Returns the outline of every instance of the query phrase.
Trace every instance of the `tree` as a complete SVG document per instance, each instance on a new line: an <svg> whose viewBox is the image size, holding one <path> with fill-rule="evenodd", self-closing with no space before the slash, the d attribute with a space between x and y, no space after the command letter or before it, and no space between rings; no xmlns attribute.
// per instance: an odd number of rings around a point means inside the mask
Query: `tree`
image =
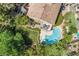
<svg viewBox="0 0 79 59"><path fill-rule="evenodd" d="M46 56L59 56L66 55L66 49L64 49L64 47L59 44L53 44L55 45L52 45L48 46L50 45L43 46L41 50L40 49L40 54ZM41 52L42 52L42 53L41 54Z"/></svg>
<svg viewBox="0 0 79 59"><path fill-rule="evenodd" d="M11 51L9 49L10 41L11 41L13 37L10 32L4 31L5 32L1 32L0 35L0 55L9 55L9 53L7 52Z"/></svg>
<svg viewBox="0 0 79 59"><path fill-rule="evenodd" d="M72 38L72 35L66 34L64 36L64 40L66 43L66 44L71 42Z"/></svg>
<svg viewBox="0 0 79 59"><path fill-rule="evenodd" d="M64 17L66 21L66 23L69 28L69 33L67 34L71 34L70 35L77 32L76 23L75 15L74 12L67 12L64 16Z"/></svg>
<svg viewBox="0 0 79 59"><path fill-rule="evenodd" d="M10 13L11 8L14 8L15 7L14 4L6 4L8 3L5 4L1 3L0 6L0 21L4 21L8 19L8 17L10 17L9 13Z"/></svg>
<svg viewBox="0 0 79 59"><path fill-rule="evenodd" d="M6 30L2 31L4 32L0 32L0 55L24 55L25 49L25 42L21 33L17 32L16 33L15 35L12 31L8 30L10 31ZM26 38L27 38L27 37L26 36Z"/></svg>
<svg viewBox="0 0 79 59"><path fill-rule="evenodd" d="M77 28L73 26L70 26L69 29L69 34L77 33Z"/></svg>
<svg viewBox="0 0 79 59"><path fill-rule="evenodd" d="M26 25L28 22L29 21L27 16L23 15L20 15L20 14L16 16L15 19L15 24L18 25Z"/></svg>
<svg viewBox="0 0 79 59"><path fill-rule="evenodd" d="M20 54L22 50L23 52L25 48L24 47L24 43L25 43L23 39L22 34L18 32L17 31L15 37L14 35L13 45L16 50L17 50Z"/></svg>

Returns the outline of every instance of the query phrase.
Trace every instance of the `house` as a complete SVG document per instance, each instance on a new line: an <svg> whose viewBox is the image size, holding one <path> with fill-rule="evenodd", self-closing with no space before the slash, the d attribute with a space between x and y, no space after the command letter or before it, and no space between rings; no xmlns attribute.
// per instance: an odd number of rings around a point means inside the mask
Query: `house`
<svg viewBox="0 0 79 59"><path fill-rule="evenodd" d="M29 10L27 14L30 18L34 19L39 22L40 22L41 26L42 29L49 30L51 29L52 25L54 25L60 10L61 4L59 3L29 3Z"/></svg>

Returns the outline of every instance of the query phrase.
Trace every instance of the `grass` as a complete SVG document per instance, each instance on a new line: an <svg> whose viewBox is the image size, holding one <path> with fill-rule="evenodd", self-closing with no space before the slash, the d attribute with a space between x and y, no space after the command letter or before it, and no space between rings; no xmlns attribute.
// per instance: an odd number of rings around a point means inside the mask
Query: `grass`
<svg viewBox="0 0 79 59"><path fill-rule="evenodd" d="M38 44L40 36L40 30L37 28L33 29L31 28L27 28L26 30L29 34L29 38L32 39L33 42L37 44Z"/></svg>
<svg viewBox="0 0 79 59"><path fill-rule="evenodd" d="M60 13L55 23L55 26L57 26L61 24L63 20L63 17L61 13Z"/></svg>
<svg viewBox="0 0 79 59"><path fill-rule="evenodd" d="M68 22L69 27L70 26L74 26L75 27L76 26L76 22L75 15L73 12L67 12L64 16L65 20L69 21Z"/></svg>
<svg viewBox="0 0 79 59"><path fill-rule="evenodd" d="M72 12L67 12L64 16L64 17L67 22L66 23L68 27L69 25L69 28L70 34L78 32L77 31L76 27L76 23L75 14Z"/></svg>
<svg viewBox="0 0 79 59"><path fill-rule="evenodd" d="M32 41L34 45L35 43L35 47L33 48L29 48L27 51L26 49L26 53L25 51L26 55L39 55L40 53L40 48L41 48L39 43L40 35L40 29L36 28L31 28L27 27L25 30L27 33L28 31L28 36Z"/></svg>

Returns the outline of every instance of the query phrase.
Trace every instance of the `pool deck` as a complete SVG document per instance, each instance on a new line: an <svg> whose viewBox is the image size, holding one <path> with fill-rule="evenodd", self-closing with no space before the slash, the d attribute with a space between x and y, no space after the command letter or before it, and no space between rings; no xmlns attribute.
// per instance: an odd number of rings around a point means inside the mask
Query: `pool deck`
<svg viewBox="0 0 79 59"><path fill-rule="evenodd" d="M45 35L51 35L52 34L52 30L47 31L43 29L41 29L40 38L40 42L42 42L45 37ZM64 35L64 32L65 20L63 20L62 24L58 26L55 27L59 27L61 31L61 38L58 40L60 40L64 38L63 33Z"/></svg>
<svg viewBox="0 0 79 59"><path fill-rule="evenodd" d="M40 42L45 41L42 39L44 39L47 34L48 36L52 34L52 30L48 31L44 30L41 30L40 38ZM59 39L60 41L63 37L62 32L62 28L60 26L56 26L60 28L61 32L61 38Z"/></svg>
<svg viewBox="0 0 79 59"><path fill-rule="evenodd" d="M59 26L62 30L62 40L64 38L63 33L64 35L64 30L65 24L65 20L63 20L62 24L59 25Z"/></svg>
<svg viewBox="0 0 79 59"><path fill-rule="evenodd" d="M52 31L48 31L41 29L40 38L40 42L42 42L46 35L51 35L52 33Z"/></svg>

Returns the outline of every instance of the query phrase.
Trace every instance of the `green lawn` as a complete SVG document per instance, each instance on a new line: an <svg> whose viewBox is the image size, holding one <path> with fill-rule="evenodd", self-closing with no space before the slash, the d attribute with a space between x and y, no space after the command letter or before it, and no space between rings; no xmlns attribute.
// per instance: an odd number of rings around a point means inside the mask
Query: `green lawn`
<svg viewBox="0 0 79 59"><path fill-rule="evenodd" d="M75 27L76 26L76 22L75 15L73 12L67 12L64 16L65 20L69 21L68 22L69 27L70 26L74 26Z"/></svg>
<svg viewBox="0 0 79 59"><path fill-rule="evenodd" d="M66 23L67 27L68 25L69 27L70 34L76 33L77 32L76 25L75 13L71 12L67 12L64 16L65 20L67 21Z"/></svg>
<svg viewBox="0 0 79 59"><path fill-rule="evenodd" d="M33 48L30 48L26 50L25 55L31 55L29 56L34 55L40 55L40 48L41 48L39 43L40 37L40 29L36 28L32 29L33 28L28 28L28 27L24 30L29 33L28 34L29 39L31 39L33 44L37 45L36 46L36 48L35 46L33 51Z"/></svg>
<svg viewBox="0 0 79 59"><path fill-rule="evenodd" d="M29 38L31 38L32 39L34 43L38 43L38 42L40 38L40 30L39 29L35 29L27 28L26 30L29 34Z"/></svg>
<svg viewBox="0 0 79 59"><path fill-rule="evenodd" d="M62 14L59 14L59 15L55 23L55 26L57 26L61 24L63 20L63 18Z"/></svg>

